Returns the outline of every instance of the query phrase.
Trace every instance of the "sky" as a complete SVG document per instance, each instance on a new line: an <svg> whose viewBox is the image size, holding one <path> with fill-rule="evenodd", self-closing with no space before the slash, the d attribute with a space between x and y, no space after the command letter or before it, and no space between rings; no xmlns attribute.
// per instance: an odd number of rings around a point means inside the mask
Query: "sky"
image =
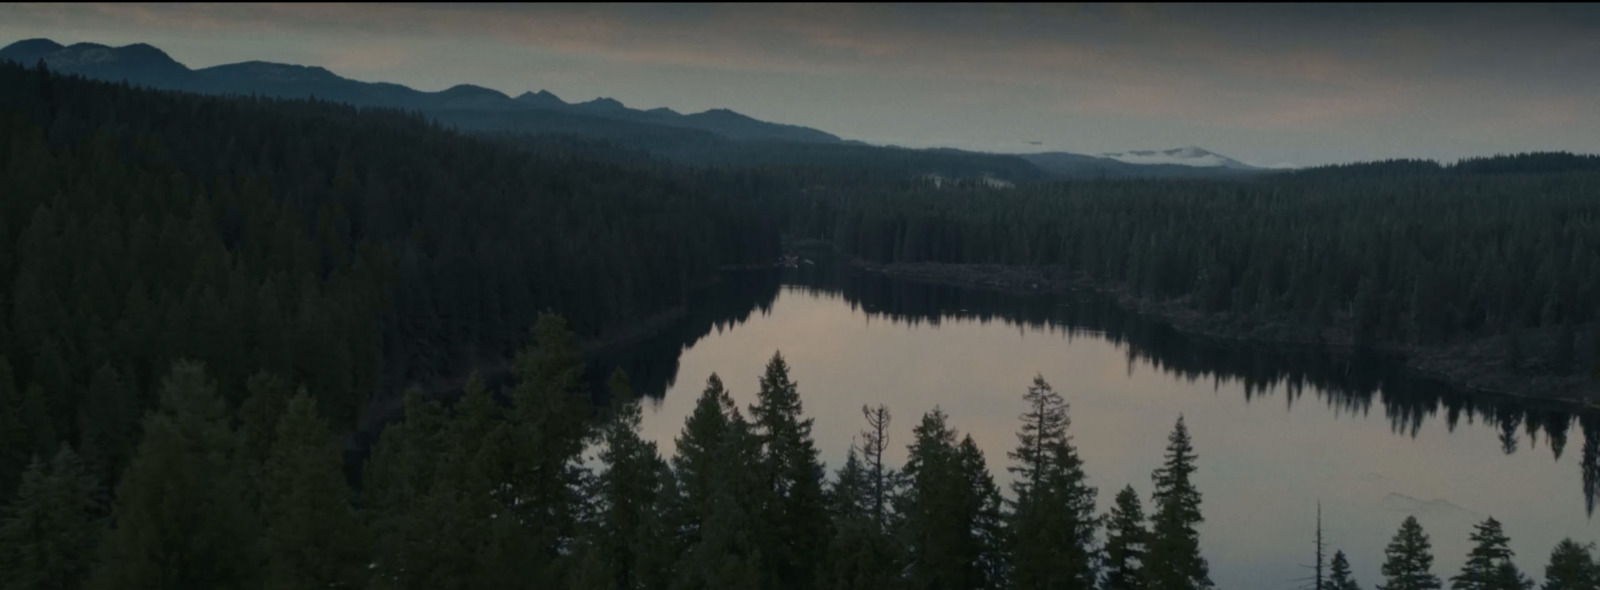
<svg viewBox="0 0 1600 590"><path fill-rule="evenodd" d="M151 43L192 68L255 60L322 66L346 77L438 90L465 82L515 94L545 89L572 103L606 95L635 108L669 107L684 113L726 107L768 121L809 126L867 143L1009 152L1063 151L1093 153L1198 145L1257 165L1308 165L1402 157L1443 159L1537 150L1600 152L1600 5L1264 5L955 5L321 4L46 4L0 3L0 45L39 36L60 42Z"/></svg>

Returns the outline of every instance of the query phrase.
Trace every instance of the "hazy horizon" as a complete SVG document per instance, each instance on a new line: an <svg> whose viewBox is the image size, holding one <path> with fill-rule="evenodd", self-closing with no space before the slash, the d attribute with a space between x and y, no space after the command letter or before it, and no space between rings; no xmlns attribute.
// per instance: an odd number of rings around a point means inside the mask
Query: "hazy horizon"
<svg viewBox="0 0 1600 590"><path fill-rule="evenodd" d="M911 147L946 147L1002 153L1061 151L1089 154L1197 145L1255 165L1309 165L1406 157L1442 160L1525 151L1600 152L1600 7L1575 5L1313 5L1309 6L1095 5L1084 6L723 5L6 5L0 7L0 45L28 38L121 45L149 42L191 68L255 60L321 66L347 78L398 83L429 92L468 83L515 95L545 89L572 103L608 96L636 108L668 107L685 113L725 107L767 121L812 127L854 140Z"/></svg>

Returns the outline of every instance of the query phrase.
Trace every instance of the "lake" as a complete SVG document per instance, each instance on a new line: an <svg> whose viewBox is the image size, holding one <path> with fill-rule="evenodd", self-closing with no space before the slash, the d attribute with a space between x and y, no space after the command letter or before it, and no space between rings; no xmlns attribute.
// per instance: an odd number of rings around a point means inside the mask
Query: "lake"
<svg viewBox="0 0 1600 590"><path fill-rule="evenodd" d="M1105 513L1115 492L1131 483L1150 507L1151 471L1158 467L1174 421L1184 415L1199 455L1196 483L1203 495L1201 547L1219 588L1294 588L1310 575L1317 504L1321 503L1327 551L1345 550L1363 587L1379 583L1383 549L1408 513L1416 515L1433 541L1436 574L1447 580L1465 561L1472 525L1491 515L1503 522L1522 569L1539 580L1554 544L1566 536L1584 542L1600 539L1600 529L1590 517L1600 480L1600 420L1560 409L1462 393L1374 358L1346 358L1298 347L1250 345L1187 337L1162 324L1123 312L1102 297L1090 295L1026 295L904 281L827 265L734 273L696 297L685 322L653 339L598 359L594 367L623 366L646 395L643 429L667 457L709 374L718 373L743 409L753 402L758 376L775 350L787 357L824 462L836 469L864 423L862 404L886 404L894 415L890 461L903 464L912 427L923 413L940 406L960 432L973 434L1003 490L1027 386L1040 373L1070 403L1071 433Z"/></svg>

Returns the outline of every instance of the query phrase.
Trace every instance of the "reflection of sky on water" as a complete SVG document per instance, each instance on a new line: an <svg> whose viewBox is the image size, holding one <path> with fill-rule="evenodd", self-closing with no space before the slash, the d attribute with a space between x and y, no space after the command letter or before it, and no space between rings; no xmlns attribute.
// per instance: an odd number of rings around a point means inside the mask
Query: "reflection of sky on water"
<svg viewBox="0 0 1600 590"><path fill-rule="evenodd" d="M895 415L891 460L902 463L911 428L921 414L938 404L950 415L953 426L975 436L999 482L1005 482L1024 391L1034 373L1042 373L1071 404L1072 432L1104 511L1120 487L1131 483L1148 502L1151 471L1158 466L1174 419L1184 414L1201 458L1197 482L1204 496L1203 549L1222 588L1292 587L1308 573L1316 501L1322 501L1326 536L1332 547L1346 550L1364 587L1376 584L1384 546L1407 514L1416 514L1435 543L1436 572L1445 578L1457 571L1466 553L1471 525L1489 514L1504 522L1524 570L1540 574L1551 549L1563 536L1585 541L1600 539L1600 528L1585 516L1581 429L1573 428L1574 443L1557 456L1543 427L1564 427L1570 418L1543 419L1395 390L1419 387L1400 380L1376 381L1376 395L1326 395L1304 375L1298 395L1286 383L1211 376L1196 367L1205 353L1141 350L1140 328L1124 324L1089 330L1000 320L1008 313L1052 315L1073 305L1040 300L976 319L970 314L929 321L906 321L920 304L924 320L1005 297L988 293L947 305L916 287L835 291L788 286L768 308L751 313L745 322L698 338L677 360L674 380L658 403L647 404L644 429L666 456L709 373L718 372L742 407L754 401L757 377L775 349L788 358L824 461L835 468L862 426L861 405L885 403ZM1454 432L1442 417L1456 413Z"/></svg>

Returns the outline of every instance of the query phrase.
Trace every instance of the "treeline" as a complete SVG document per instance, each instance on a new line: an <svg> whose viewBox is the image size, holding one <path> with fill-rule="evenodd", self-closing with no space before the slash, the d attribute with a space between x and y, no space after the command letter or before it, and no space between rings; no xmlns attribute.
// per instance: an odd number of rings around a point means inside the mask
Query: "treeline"
<svg viewBox="0 0 1600 590"><path fill-rule="evenodd" d="M1432 345L1474 338L1501 337L1509 369L1555 374L1600 373L1600 239L1600 177L1595 158L1557 154L1466 161L1442 173L1415 173L1407 163L1378 165L1370 169L1264 178L1250 181L1136 181L1064 182L1000 190L977 189L933 191L917 186L812 192L785 200L785 224L796 237L828 240L842 253L877 263L985 263L1050 267L1067 280L1082 278L1156 300L1176 300L1199 312L1297 326L1319 337L1365 345ZM1523 339L1526 333L1539 333L1538 347Z"/></svg>
<svg viewBox="0 0 1600 590"><path fill-rule="evenodd" d="M797 271L810 294L839 297L871 318L912 325L950 321L1000 322L1021 328L1059 332L1070 340L1076 334L1091 334L1125 348L1128 363L1142 362L1186 381L1239 382L1247 402L1278 394L1288 404L1322 402L1336 411L1365 415L1377 406L1396 434L1416 436L1425 420L1439 416L1452 433L1460 423L1482 421L1497 426L1502 450L1508 454L1539 444L1541 437L1555 459L1560 459L1567 448L1568 431L1581 425L1578 447L1584 449L1580 462L1585 472L1600 471L1600 416L1548 405L1472 394L1403 369L1378 355L1332 353L1317 346L1252 347L1232 345L1229 341L1187 335L1172 328L1168 323L1122 308L1115 297L1086 292L1032 298L985 288L902 280L827 263ZM1600 479L1586 476L1585 495L1592 511Z"/></svg>
<svg viewBox="0 0 1600 590"><path fill-rule="evenodd" d="M199 363L179 362L162 379L159 405L142 419L143 438L111 501L70 446L49 459L35 458L0 526L0 564L8 573L7 588L253 587L428 588L921 588L1100 587L1102 572L1133 583L1179 588L1212 586L1198 544L1199 494L1191 482L1196 457L1181 418L1171 438L1166 466L1156 471L1150 519L1131 487L1120 495L1105 565L1095 541L1102 519L1067 431L1066 403L1039 377L1029 390L1013 461L1013 500L1004 500L971 436L961 436L937 408L922 417L903 467L886 466L888 409L866 410L870 431L836 475L825 474L785 360L774 354L747 414L737 406L714 374L666 461L639 433L640 407L620 371L610 381L611 410L592 422L575 340L563 320L547 315L537 324L536 345L516 358L516 384L495 396L475 376L462 399L450 407L409 394L405 420L385 430L354 493L340 474L338 450L313 398L272 379L252 380L236 406Z"/></svg>
<svg viewBox="0 0 1600 590"><path fill-rule="evenodd" d="M863 408L866 427L839 470L827 475L785 360L775 353L759 380L756 402L743 411L713 373L667 460L640 433L641 407L620 370L609 381L611 406L599 420L587 420L590 402L574 337L560 318L546 315L537 325L535 345L516 358L517 383L495 395L474 376L464 397L449 408L410 394L405 420L385 430L356 491L340 473L339 450L314 398L267 377L250 381L236 405L198 362L178 362L162 377L159 406L142 418L143 437L111 500L78 453L65 445L49 459L35 456L0 524L0 567L8 573L3 588L726 588L731 589L974 588L1191 589L1214 587L1200 547L1201 497L1192 480L1198 456L1181 416L1172 432L1148 504L1128 485L1103 513L1069 434L1068 404L1039 376L1027 389L1010 463L1012 494L1003 497L971 435L961 435L937 407L921 417L900 468L884 463L890 414L886 407ZM1526 590L1533 585L1514 565L1506 534L1492 518L1479 525L1466 566L1453 580L1454 589ZM1427 536L1410 517L1386 551L1385 589L1439 589ZM1590 548L1566 540L1556 548L1545 574L1545 590L1592 589L1598 573ZM1338 552L1322 588L1357 589L1346 558Z"/></svg>
<svg viewBox="0 0 1600 590"><path fill-rule="evenodd" d="M778 256L776 232L756 217L749 202L647 171L577 156L553 143L532 150L453 133L404 113L311 101L203 97L65 77L8 63L0 65L0 438L0 501L13 490L31 454L49 455L63 442L79 450L103 482L114 481L138 438L140 413L157 405L160 378L178 357L202 361L234 406L242 401L249 377L263 373L306 389L339 431L348 431L370 396L510 356L527 342L538 311L559 309L585 337L682 305L689 289L710 280L718 266L769 260Z"/></svg>

